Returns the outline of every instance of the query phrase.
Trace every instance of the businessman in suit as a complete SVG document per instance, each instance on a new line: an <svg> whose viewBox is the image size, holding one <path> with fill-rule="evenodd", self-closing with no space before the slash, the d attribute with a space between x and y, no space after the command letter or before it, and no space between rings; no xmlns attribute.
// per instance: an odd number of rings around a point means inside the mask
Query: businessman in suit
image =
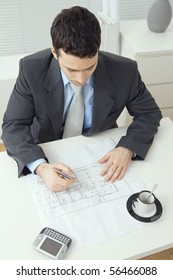
<svg viewBox="0 0 173 280"><path fill-rule="evenodd" d="M82 91L85 107L82 135L89 136L108 129L117 127L116 121L125 107L134 118L127 131L126 135L122 137L116 147L98 161L103 165L100 175L104 177L105 181L114 181L123 177L132 159L144 159L152 143L158 128L161 117L161 113L153 98L142 81L135 61L105 52L99 51L101 32L98 20L92 13L85 8L76 6L69 9L62 10L54 20L51 28L52 48L44 50L24 58L20 62L19 74L8 104L3 120L3 133L2 138L7 149L8 154L15 159L18 165L18 177L32 172L39 175L52 191L61 191L66 189L74 182L73 178L67 180L56 172L54 167L71 175L73 171L66 165L62 163L50 163L44 152L38 144L49 141L57 140L62 138L67 115L73 95L70 85L82 86Z"/></svg>

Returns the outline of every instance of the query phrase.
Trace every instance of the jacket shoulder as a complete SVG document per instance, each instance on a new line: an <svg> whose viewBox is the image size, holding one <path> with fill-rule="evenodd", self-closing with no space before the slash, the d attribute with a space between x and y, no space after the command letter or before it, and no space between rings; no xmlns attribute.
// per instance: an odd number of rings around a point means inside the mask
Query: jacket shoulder
<svg viewBox="0 0 173 280"><path fill-rule="evenodd" d="M28 55L21 59L19 63L21 71L27 76L32 76L32 80L33 78L33 73L35 73L35 77L37 77L40 75L45 76L46 78L47 72L48 72L52 61L54 57L52 54L50 49L47 49L40 51L30 55Z"/></svg>
<svg viewBox="0 0 173 280"><path fill-rule="evenodd" d="M22 60L26 61L35 60L44 59L42 60L46 59L50 59L48 58L52 57L52 54L50 49L44 49L46 50L42 50L32 54L28 55L21 59Z"/></svg>
<svg viewBox="0 0 173 280"><path fill-rule="evenodd" d="M126 57L124 57L120 55L118 55L111 53L103 51L99 51L99 58L106 64L111 64L109 63L115 64L113 63L120 64L127 64L136 65L136 61Z"/></svg>
<svg viewBox="0 0 173 280"><path fill-rule="evenodd" d="M24 69L36 69L41 70L42 68L49 67L50 64L53 58L53 56L50 49L47 49L40 51L30 55L25 56L25 57L20 60L20 65L22 65L26 68Z"/></svg>

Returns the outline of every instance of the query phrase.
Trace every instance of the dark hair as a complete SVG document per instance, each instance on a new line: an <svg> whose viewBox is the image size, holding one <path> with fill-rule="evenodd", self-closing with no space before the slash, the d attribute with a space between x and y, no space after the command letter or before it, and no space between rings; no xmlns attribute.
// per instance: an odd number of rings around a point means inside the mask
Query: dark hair
<svg viewBox="0 0 173 280"><path fill-rule="evenodd" d="M77 6L68 9L64 9L57 15L52 24L51 28L51 32L52 44L58 56L59 54L59 49L63 49L64 53L75 55L81 58L87 57L91 58L91 57L95 56L100 46L101 40L101 30L99 22L95 16L95 15L85 8Z"/></svg>

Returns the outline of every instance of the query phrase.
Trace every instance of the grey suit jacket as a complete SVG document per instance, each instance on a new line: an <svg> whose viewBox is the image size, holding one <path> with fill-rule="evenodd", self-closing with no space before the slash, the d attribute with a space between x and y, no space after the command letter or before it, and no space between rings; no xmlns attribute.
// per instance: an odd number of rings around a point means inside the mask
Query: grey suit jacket
<svg viewBox="0 0 173 280"><path fill-rule="evenodd" d="M40 158L47 158L43 151L37 144L62 138L62 127L64 103L64 92L60 69L58 63L52 55L50 49L47 49L26 57L21 60L19 74L8 104L3 120L3 133L2 138L7 149L8 154L15 159L18 165L18 175L27 173L26 164ZM97 67L94 73L94 91L93 108L92 125L89 131L83 131L84 135L88 136L108 129L117 127L116 121L125 106L134 118L132 123L127 130L127 134L120 139L118 146L122 146L127 148L137 154L138 158L144 159L157 131L161 117L160 111L153 98L141 80L140 75L138 71L136 62L126 58L103 52L99 52L99 58Z"/></svg>

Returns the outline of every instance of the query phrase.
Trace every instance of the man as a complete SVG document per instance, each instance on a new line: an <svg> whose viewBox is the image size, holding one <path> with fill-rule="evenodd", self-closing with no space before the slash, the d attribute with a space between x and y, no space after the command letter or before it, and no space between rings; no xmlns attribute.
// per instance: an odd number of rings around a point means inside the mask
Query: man
<svg viewBox="0 0 173 280"><path fill-rule="evenodd" d="M117 127L116 121L125 107L134 118L132 123L129 127L126 135L122 137L116 147L98 161L104 164L100 175L104 177L105 181L114 181L123 177L132 159L144 159L152 143L158 128L161 117L159 108L141 80L135 61L108 53L99 51L101 33L99 23L96 17L86 9L77 6L62 11L55 19L51 28L51 34L53 47L26 57L20 61L20 68L18 77L3 118L3 134L2 138L7 149L8 154L16 160L18 165L18 175L26 174L30 171L40 176L52 191L60 191L69 187L74 181L73 177L67 180L55 170L61 170L72 176L73 171L63 163L50 164L39 144L44 142L61 139L63 135L67 117L73 97L73 91L71 86L82 86L82 91L85 110L82 135L89 136L108 129Z"/></svg>

